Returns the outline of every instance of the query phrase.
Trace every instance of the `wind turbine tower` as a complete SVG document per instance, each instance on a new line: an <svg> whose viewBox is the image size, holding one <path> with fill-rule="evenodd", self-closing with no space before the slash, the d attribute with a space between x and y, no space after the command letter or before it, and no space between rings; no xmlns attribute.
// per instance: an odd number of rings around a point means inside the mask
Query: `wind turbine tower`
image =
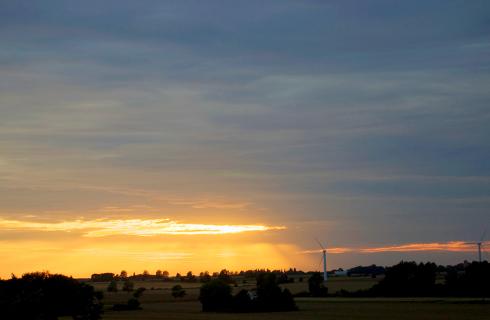
<svg viewBox="0 0 490 320"><path fill-rule="evenodd" d="M486 234L486 230L485 230L480 239L480 241L476 242L472 242L467 244L475 244L477 245L478 253L478 260L481 264L482 260L482 246L484 243L484 239Z"/></svg>
<svg viewBox="0 0 490 320"><path fill-rule="evenodd" d="M323 259L323 278L325 283L326 283L328 279L327 272L327 251L320 241L317 239L315 239L321 248L322 249Z"/></svg>
<svg viewBox="0 0 490 320"><path fill-rule="evenodd" d="M482 258L481 251L482 242L478 242L477 244L478 248L478 256L480 264L482 262Z"/></svg>

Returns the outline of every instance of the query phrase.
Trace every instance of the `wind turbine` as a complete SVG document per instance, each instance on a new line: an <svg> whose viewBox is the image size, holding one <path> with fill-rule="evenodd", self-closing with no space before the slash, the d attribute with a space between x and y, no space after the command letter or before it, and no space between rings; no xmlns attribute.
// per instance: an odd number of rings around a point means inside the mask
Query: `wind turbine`
<svg viewBox="0 0 490 320"><path fill-rule="evenodd" d="M324 282L327 282L327 260L326 255L327 251L320 241L316 238L315 239L319 245L322 250L323 256L323 274Z"/></svg>
<svg viewBox="0 0 490 320"><path fill-rule="evenodd" d="M485 243L484 240L486 233L487 230L485 230L482 235L479 241L477 242L471 242L467 244L476 244L478 249L478 260L481 264L482 260L482 253L481 249L483 244Z"/></svg>

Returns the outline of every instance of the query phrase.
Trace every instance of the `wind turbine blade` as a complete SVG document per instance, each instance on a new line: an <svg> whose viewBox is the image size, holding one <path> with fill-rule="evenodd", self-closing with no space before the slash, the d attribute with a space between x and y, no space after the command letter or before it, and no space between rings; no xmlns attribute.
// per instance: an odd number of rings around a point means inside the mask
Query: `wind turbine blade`
<svg viewBox="0 0 490 320"><path fill-rule="evenodd" d="M480 242L483 242L486 235L488 229L485 229L480 239Z"/></svg>
<svg viewBox="0 0 490 320"><path fill-rule="evenodd" d="M324 246L323 246L319 240L315 237L314 240L315 238L315 240L319 245L322 249L323 250L325 250Z"/></svg>

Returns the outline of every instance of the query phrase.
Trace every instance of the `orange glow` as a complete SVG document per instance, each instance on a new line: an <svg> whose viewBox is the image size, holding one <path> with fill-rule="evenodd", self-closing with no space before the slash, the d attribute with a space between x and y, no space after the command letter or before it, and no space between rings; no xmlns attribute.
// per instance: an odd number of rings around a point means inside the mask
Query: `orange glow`
<svg viewBox="0 0 490 320"><path fill-rule="evenodd" d="M451 242L440 243L436 242L432 243L413 243L398 245L379 247L354 247L350 248L344 247L328 248L327 252L331 254L358 253L372 253L395 252L413 252L436 251L459 252L474 252L476 249L476 244L462 241L449 241ZM316 250L311 250L301 251L300 253L306 254L315 253L322 253L321 248ZM490 252L490 248L488 248L489 242L484 242L482 245L482 251L486 252Z"/></svg>
<svg viewBox="0 0 490 320"><path fill-rule="evenodd" d="M236 239L219 240L205 239L189 242L155 241L147 237L141 237L135 241L107 241L99 242L99 238L85 238L84 242L62 241L33 241L10 243L0 242L0 253L3 257L0 277L7 278L12 273L19 275L26 272L48 270L53 273L61 273L78 277L89 277L92 273L109 272L117 273L124 269L130 273L134 272L141 273L144 269L153 273L159 269L168 271L172 274L190 271L198 273L205 270L212 271L218 271L224 268L231 270L253 269L266 267L279 269L291 267L296 262L287 253L294 252L299 248L286 244L252 243L242 242ZM230 234L225 237L236 237Z"/></svg>
<svg viewBox="0 0 490 320"><path fill-rule="evenodd" d="M0 254L2 258L0 277L9 277L12 272L18 275L26 272L48 270L53 273L61 273L78 277L89 277L92 273L109 272L118 272L123 269L132 272L140 273L144 270L166 270L172 273L192 271L197 273L205 270L218 271L224 268L232 270L263 268L286 268L295 264L288 256L288 252L298 252L297 247L282 243L269 243L270 237L278 236L274 231L284 230L284 226L271 226L260 224L207 224L185 223L167 219L115 219L75 220L54 222L35 220L17 220L4 218L0 220L0 231L13 237L0 240Z"/></svg>
<svg viewBox="0 0 490 320"><path fill-rule="evenodd" d="M415 243L399 245L382 247L370 248L364 248L360 249L360 252L365 253L394 252L409 252L432 251L438 251L461 252L468 252L475 251L476 245L467 242L459 241L450 241L452 242L440 243ZM484 248L481 249L484 250Z"/></svg>
<svg viewBox="0 0 490 320"><path fill-rule="evenodd" d="M85 237L101 237L115 235L148 236L163 235L196 235L229 234L257 231L281 230L286 228L283 226L243 225L223 225L201 224L192 224L182 223L166 219L147 219L107 220L103 219L91 220L80 220L57 222L29 222L25 221L0 219L0 229L9 230L57 231L80 231Z"/></svg>
<svg viewBox="0 0 490 320"><path fill-rule="evenodd" d="M350 248L340 247L337 247L333 248L327 248L327 253L332 254L339 254L348 253L354 251L354 249ZM317 250L311 250L301 251L300 253L306 254L315 253L320 253L324 250L319 249Z"/></svg>
<svg viewBox="0 0 490 320"><path fill-rule="evenodd" d="M23 220L0 218L0 231L7 237L0 239L0 254L2 258L0 277L9 277L12 272L19 276L25 272L41 270L72 275L76 277L89 277L92 273L125 271L140 273L145 269L152 273L159 269L168 271L172 274L190 271L197 273L205 270L218 271L224 268L231 270L240 270L261 268L280 269L295 267L308 271L318 260L313 254L321 253L322 250L305 250L287 241L288 237L294 230L286 227L263 224L216 224L186 223L169 219L86 219L58 221L37 220L34 215ZM331 247L327 249L329 254L376 254L386 252L416 252L420 251L475 252L477 245L461 241L452 241L439 243L413 243L383 246ZM482 245L482 250L488 252L490 243ZM333 263L339 263L340 259L332 259ZM308 258L302 254L312 254Z"/></svg>

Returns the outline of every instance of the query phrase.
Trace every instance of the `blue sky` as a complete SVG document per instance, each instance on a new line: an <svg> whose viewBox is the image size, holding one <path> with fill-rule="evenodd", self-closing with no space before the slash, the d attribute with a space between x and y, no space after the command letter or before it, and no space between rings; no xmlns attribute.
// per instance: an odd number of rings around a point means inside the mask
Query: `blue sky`
<svg viewBox="0 0 490 320"><path fill-rule="evenodd" d="M193 223L231 223L285 225L287 230L272 237L305 249L316 246L311 238L312 233L335 246L357 246L457 240L475 240L489 224L490 184L490 3L484 1L42 1L1 1L0 12L0 215L6 219L52 221L117 217L166 218ZM338 265L367 261L387 263L406 256L350 257L342 257ZM42 232L24 236L10 229L1 236L5 242L45 238ZM445 263L473 257L467 253L452 253L436 258ZM428 258L414 252L408 258Z"/></svg>

